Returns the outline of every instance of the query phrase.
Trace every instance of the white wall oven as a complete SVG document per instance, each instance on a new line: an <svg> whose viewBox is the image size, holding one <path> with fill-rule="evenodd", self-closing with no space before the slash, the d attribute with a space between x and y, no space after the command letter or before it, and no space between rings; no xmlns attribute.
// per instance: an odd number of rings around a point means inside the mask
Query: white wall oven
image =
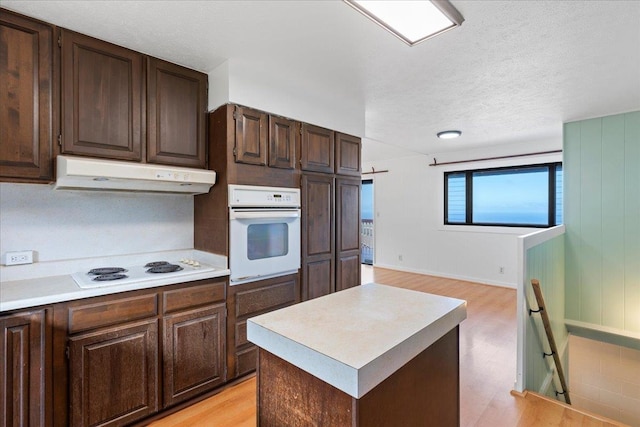
<svg viewBox="0 0 640 427"><path fill-rule="evenodd" d="M229 217L230 221L229 242L230 285L234 285L297 272L300 267L300 189L290 188L235 185L229 185Z"/></svg>

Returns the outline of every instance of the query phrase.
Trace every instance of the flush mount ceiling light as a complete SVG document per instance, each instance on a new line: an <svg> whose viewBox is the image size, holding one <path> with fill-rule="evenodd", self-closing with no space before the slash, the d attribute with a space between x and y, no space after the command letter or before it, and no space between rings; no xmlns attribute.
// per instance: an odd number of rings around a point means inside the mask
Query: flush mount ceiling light
<svg viewBox="0 0 640 427"><path fill-rule="evenodd" d="M377 0L372 1L358 0L343 0L348 4L402 40L412 46L434 36L461 25L465 18L446 0L381 1Z"/></svg>
<svg viewBox="0 0 640 427"><path fill-rule="evenodd" d="M437 133L437 137L441 139L452 139L457 138L461 136L462 132L458 130L446 130L448 131L444 131Z"/></svg>

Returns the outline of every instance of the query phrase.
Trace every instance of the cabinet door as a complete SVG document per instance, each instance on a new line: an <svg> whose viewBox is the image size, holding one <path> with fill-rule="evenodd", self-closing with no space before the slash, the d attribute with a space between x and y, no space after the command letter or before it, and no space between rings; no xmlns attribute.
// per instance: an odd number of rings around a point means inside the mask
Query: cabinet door
<svg viewBox="0 0 640 427"><path fill-rule="evenodd" d="M304 171L311 171L327 173L334 173L335 145L335 139L334 132L328 129L323 128L303 123L302 125L301 148L301 169Z"/></svg>
<svg viewBox="0 0 640 427"><path fill-rule="evenodd" d="M207 100L207 75L196 71L154 58L148 58L147 75L147 162L202 168L206 166L205 141Z"/></svg>
<svg viewBox="0 0 640 427"><path fill-rule="evenodd" d="M164 343L163 348L164 382L163 386L164 394L164 407L169 406L212 389L225 381L225 347L224 343L226 310L224 304L201 309L173 314L164 318Z"/></svg>
<svg viewBox="0 0 640 427"><path fill-rule="evenodd" d="M0 175L1 180L39 180L47 182L53 179L52 154L55 121L53 116L54 94L54 66L53 27L49 25L0 9L0 96Z"/></svg>
<svg viewBox="0 0 640 427"><path fill-rule="evenodd" d="M45 424L44 396L45 384L45 310L38 310L0 318L0 426L41 426Z"/></svg>
<svg viewBox="0 0 640 427"><path fill-rule="evenodd" d="M312 261L308 261L303 264L303 298L306 300L315 298L326 295L334 291L335 284L334 273L334 261L333 257L317 257Z"/></svg>
<svg viewBox="0 0 640 427"><path fill-rule="evenodd" d="M336 280L336 291L359 285L360 281L360 199L361 179L344 178L337 178L336 183L336 253L338 266Z"/></svg>
<svg viewBox="0 0 640 427"><path fill-rule="evenodd" d="M235 127L235 142L234 153L236 162L257 165L266 165L267 159L267 134L268 130L267 123L267 114L263 112L240 106L236 106L234 111Z"/></svg>
<svg viewBox="0 0 640 427"><path fill-rule="evenodd" d="M70 338L69 343L70 394L71 426L122 426L144 417L158 410L158 344L157 319L112 328Z"/></svg>
<svg viewBox="0 0 640 427"><path fill-rule="evenodd" d="M142 54L99 40L62 29L62 152L66 153L126 160L141 160L144 124L142 119L144 110L143 101L144 64Z"/></svg>
<svg viewBox="0 0 640 427"><path fill-rule="evenodd" d="M356 176L361 177L361 139L356 137L340 133L336 133L336 169L335 173L342 175Z"/></svg>
<svg viewBox="0 0 640 427"><path fill-rule="evenodd" d="M299 123L285 118L269 115L269 166L272 167L286 169L295 169L296 149L299 132Z"/></svg>
<svg viewBox="0 0 640 427"><path fill-rule="evenodd" d="M336 291L343 290L352 287L357 286L361 284L361 261L359 252L351 251L352 252L340 253L337 258L336 281Z"/></svg>
<svg viewBox="0 0 640 427"><path fill-rule="evenodd" d="M304 300L328 294L334 290L335 234L334 205L334 180L333 176L317 174L305 174L302 178L302 272L302 296Z"/></svg>

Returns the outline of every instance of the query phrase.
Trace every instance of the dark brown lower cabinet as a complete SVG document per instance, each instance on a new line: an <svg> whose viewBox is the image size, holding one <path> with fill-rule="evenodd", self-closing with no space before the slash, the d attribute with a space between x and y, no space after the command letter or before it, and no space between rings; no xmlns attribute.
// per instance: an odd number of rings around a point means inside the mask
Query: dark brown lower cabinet
<svg viewBox="0 0 640 427"><path fill-rule="evenodd" d="M46 424L45 397L46 384L45 377L48 371L46 363L46 338L47 334L46 319L47 310L43 309L12 314L0 318L0 426L42 426Z"/></svg>
<svg viewBox="0 0 640 427"><path fill-rule="evenodd" d="M69 342L71 426L122 426L151 414L158 410L158 327L156 318L145 321L72 337Z"/></svg>
<svg viewBox="0 0 640 427"><path fill-rule="evenodd" d="M300 301L300 292L298 274L293 274L229 287L227 302L228 319L227 334L227 355L228 379L236 378L256 370L257 364L257 347L247 340L246 323L248 318L288 306Z"/></svg>
<svg viewBox="0 0 640 427"><path fill-rule="evenodd" d="M54 305L54 426L122 426L144 421L149 416L212 390L226 381L225 337L226 331L226 278L221 278L103 296Z"/></svg>
<svg viewBox="0 0 640 427"><path fill-rule="evenodd" d="M164 406L169 406L195 396L220 384L225 380L224 348L225 324L225 304L170 315L164 318L164 342L163 346L164 356Z"/></svg>

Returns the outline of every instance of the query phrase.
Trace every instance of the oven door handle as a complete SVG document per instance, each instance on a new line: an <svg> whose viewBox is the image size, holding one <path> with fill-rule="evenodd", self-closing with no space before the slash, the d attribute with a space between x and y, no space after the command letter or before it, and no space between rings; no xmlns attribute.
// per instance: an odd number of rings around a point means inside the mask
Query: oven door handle
<svg viewBox="0 0 640 427"><path fill-rule="evenodd" d="M300 217L300 210L296 209L296 210L267 211L261 210L230 210L230 219L259 219L296 218Z"/></svg>

